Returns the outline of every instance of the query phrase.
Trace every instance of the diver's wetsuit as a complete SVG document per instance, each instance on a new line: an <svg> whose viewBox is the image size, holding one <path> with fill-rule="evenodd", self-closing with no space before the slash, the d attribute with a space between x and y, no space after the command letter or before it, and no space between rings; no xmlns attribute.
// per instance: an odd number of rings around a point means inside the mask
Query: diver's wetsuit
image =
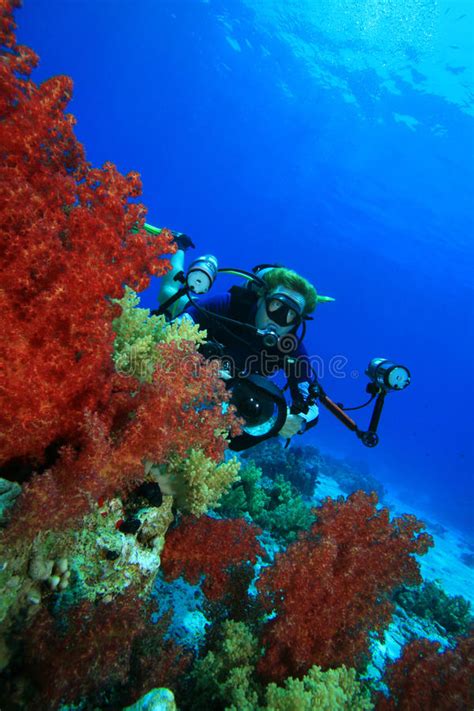
<svg viewBox="0 0 474 711"><path fill-rule="evenodd" d="M281 369L288 375L287 357L297 360L292 376L289 380L292 401L305 401L308 397L309 385L314 379L305 347L294 339L293 349L286 347L293 339L284 340L281 347L266 347L257 333L248 328L244 324L254 325L258 298L249 288L233 287L230 292L199 300L198 307L192 306L187 307L184 315L207 331L209 341L216 341L224 346L224 359L230 367L231 376L243 371L269 376L273 375ZM299 413L306 423L316 424L319 411L317 405L309 405L308 411ZM233 323L228 323L218 318L213 318L212 314L220 315L242 323L242 327ZM201 309L211 313L204 313Z"/></svg>

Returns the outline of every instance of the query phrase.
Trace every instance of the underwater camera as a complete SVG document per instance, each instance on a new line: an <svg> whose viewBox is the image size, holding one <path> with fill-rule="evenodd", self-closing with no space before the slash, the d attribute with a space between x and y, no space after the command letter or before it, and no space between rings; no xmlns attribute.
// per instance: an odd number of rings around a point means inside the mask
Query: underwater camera
<svg viewBox="0 0 474 711"><path fill-rule="evenodd" d="M231 392L230 404L234 405L238 416L243 419L242 433L231 440L229 446L232 451L241 451L253 446L266 439L275 436L284 425L287 415L287 403L282 391L266 378L260 375L254 374L243 377L236 377L226 382L227 387Z"/></svg>

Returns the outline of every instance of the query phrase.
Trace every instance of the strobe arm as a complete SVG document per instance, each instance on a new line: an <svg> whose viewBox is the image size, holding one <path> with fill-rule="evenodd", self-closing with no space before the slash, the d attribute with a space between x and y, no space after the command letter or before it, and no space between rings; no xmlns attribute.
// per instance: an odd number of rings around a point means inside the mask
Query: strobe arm
<svg viewBox="0 0 474 711"><path fill-rule="evenodd" d="M376 432L382 411L386 393L383 390L378 393L368 431L361 431L355 421L337 404L331 400L319 384L312 387L313 394L325 408L331 412L340 422L350 430L354 432L364 445L368 447L374 447L379 443L379 438Z"/></svg>

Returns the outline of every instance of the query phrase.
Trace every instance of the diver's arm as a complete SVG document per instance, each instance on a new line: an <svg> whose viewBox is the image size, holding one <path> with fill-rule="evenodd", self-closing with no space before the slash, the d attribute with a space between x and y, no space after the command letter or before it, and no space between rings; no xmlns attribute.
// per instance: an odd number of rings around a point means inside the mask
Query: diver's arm
<svg viewBox="0 0 474 711"><path fill-rule="evenodd" d="M305 423L304 427L302 431L307 427L309 423L315 424L319 416L319 408L313 401L307 404L308 409L307 412L300 412L299 415L304 421ZM298 389L302 395L305 401L310 400L309 388L310 384L307 380L302 382L298 383Z"/></svg>
<svg viewBox="0 0 474 711"><path fill-rule="evenodd" d="M197 306L191 304L185 309L184 313L191 317L194 322L199 324L204 328L206 328L206 322L210 319L212 319L212 314L227 316L230 316L230 294L227 293L206 298L200 299L197 302ZM204 312L209 312L209 317L208 315Z"/></svg>
<svg viewBox="0 0 474 711"><path fill-rule="evenodd" d="M186 308L173 319L173 321L181 321L185 319L189 321L193 324L197 324L202 329L207 330L209 335L212 324L212 314L220 314L225 316L229 315L230 307L230 295L224 294L204 299L199 299L199 308L193 305L188 301Z"/></svg>
<svg viewBox="0 0 474 711"><path fill-rule="evenodd" d="M317 405L313 404L308 406L307 412L292 413L289 406L287 417L283 426L278 434L287 440L297 434L303 434L307 428L316 425L319 417L319 409Z"/></svg>
<svg viewBox="0 0 474 711"><path fill-rule="evenodd" d="M310 362L309 356L303 344L300 344L295 354L296 365L293 376L293 384L290 388L292 395L292 403L293 417L299 418L300 425L299 434L303 433L309 426L314 426L317 422L319 415L319 408L312 399L310 393L310 385L316 380L314 372Z"/></svg>

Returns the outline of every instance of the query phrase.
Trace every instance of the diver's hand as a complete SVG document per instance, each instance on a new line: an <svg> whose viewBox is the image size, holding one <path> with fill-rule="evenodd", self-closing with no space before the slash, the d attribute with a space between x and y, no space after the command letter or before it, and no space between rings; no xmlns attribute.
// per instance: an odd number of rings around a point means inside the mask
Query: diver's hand
<svg viewBox="0 0 474 711"><path fill-rule="evenodd" d="M297 434L301 429L304 420L301 416L293 414L288 414L285 422L278 434L286 439L290 438Z"/></svg>

